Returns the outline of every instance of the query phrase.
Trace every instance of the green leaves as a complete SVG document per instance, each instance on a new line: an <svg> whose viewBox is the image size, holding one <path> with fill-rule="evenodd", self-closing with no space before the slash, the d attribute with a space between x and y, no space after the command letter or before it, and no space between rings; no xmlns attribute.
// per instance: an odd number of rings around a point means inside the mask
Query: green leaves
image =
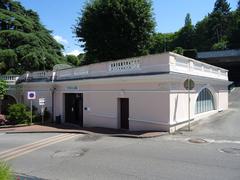
<svg viewBox="0 0 240 180"><path fill-rule="evenodd" d="M15 104L11 105L8 109L8 114L7 118L12 122L10 123L17 124L29 124L31 117L31 113L24 104Z"/></svg>
<svg viewBox="0 0 240 180"><path fill-rule="evenodd" d="M14 177L13 172L10 166L5 162L0 161L0 179L3 180L14 180Z"/></svg>
<svg viewBox="0 0 240 180"><path fill-rule="evenodd" d="M1 2L0 0L0 69L2 74L17 73L22 73L25 71L30 71L47 69L51 69L54 65L63 61L62 52L63 46L56 42L51 35L49 30L45 29L43 25L40 22L39 17L37 13L31 10L26 10L19 2L15 1Z"/></svg>
<svg viewBox="0 0 240 180"><path fill-rule="evenodd" d="M216 0L213 11L213 13L219 13L223 15L228 15L230 11L230 4L226 1L228 0Z"/></svg>
<svg viewBox="0 0 240 180"><path fill-rule="evenodd" d="M74 31L79 41L85 42L86 58L89 63L110 60L142 55L147 53L149 47L151 34L153 33L154 25L154 21L152 15L152 10L150 1L146 0L96 0L88 2L82 12L82 16L78 18L78 22L75 27Z"/></svg>
<svg viewBox="0 0 240 180"><path fill-rule="evenodd" d="M2 100L4 96L7 92L8 88L7 82L5 80L1 80L0 78L0 100Z"/></svg>

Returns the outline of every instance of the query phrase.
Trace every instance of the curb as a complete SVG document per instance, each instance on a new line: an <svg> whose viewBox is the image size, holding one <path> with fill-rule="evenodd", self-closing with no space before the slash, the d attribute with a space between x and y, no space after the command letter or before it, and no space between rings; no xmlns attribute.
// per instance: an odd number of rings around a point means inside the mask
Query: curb
<svg viewBox="0 0 240 180"><path fill-rule="evenodd" d="M25 127L30 126L25 124L24 124L21 124L17 125L8 125L0 126L0 131L1 129L12 128Z"/></svg>
<svg viewBox="0 0 240 180"><path fill-rule="evenodd" d="M158 137L168 134L168 132L160 132L159 134L155 135L138 135L122 134L108 134L94 133L88 132L72 131L13 131L15 132L11 131L7 131L2 133L9 134L20 134L37 133L74 133L79 134L92 135L96 134L94 135L102 135L110 137L114 137L127 138L133 138L138 139L153 138Z"/></svg>

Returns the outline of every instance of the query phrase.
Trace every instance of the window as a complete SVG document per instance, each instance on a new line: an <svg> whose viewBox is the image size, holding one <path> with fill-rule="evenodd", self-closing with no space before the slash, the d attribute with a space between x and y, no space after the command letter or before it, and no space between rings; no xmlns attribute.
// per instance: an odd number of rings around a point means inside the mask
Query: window
<svg viewBox="0 0 240 180"><path fill-rule="evenodd" d="M206 88L202 90L199 94L196 102L195 113L197 114L210 111L213 110L214 110L214 99L212 94L209 89Z"/></svg>

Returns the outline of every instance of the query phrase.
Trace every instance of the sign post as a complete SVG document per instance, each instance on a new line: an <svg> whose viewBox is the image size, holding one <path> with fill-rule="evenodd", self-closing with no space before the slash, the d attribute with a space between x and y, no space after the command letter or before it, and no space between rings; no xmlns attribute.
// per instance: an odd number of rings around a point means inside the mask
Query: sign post
<svg viewBox="0 0 240 180"><path fill-rule="evenodd" d="M42 124L44 124L44 108L45 102L45 98L39 98L39 104L41 107L41 112L42 120Z"/></svg>
<svg viewBox="0 0 240 180"><path fill-rule="evenodd" d="M30 126L32 123L32 118L33 120L32 115L33 108L32 105L33 107L32 100L36 99L36 92L34 91L28 91L27 96L30 101L30 105L31 115Z"/></svg>
<svg viewBox="0 0 240 180"><path fill-rule="evenodd" d="M184 82L184 87L187 91L188 89L188 130L190 131L191 130L190 123L191 119L190 118L190 109L191 111L190 106L191 101L190 96L190 90L192 90L195 86L195 84L193 80L191 79L186 79Z"/></svg>

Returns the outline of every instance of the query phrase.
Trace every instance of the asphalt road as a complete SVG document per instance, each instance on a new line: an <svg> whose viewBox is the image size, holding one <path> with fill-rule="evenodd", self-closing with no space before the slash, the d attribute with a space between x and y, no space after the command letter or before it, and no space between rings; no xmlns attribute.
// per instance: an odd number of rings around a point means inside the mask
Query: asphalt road
<svg viewBox="0 0 240 180"><path fill-rule="evenodd" d="M146 139L137 139L113 137L109 137L97 135L81 135L70 137L63 134L0 134L0 157L2 152L14 147L29 144L29 146L24 146L21 148L30 148L31 152L19 156L8 161L12 166L15 172L23 178L38 180L43 179L58 180L96 180L116 179L147 180L174 180L178 179L191 180L240 180L240 130L239 119L240 115L239 111L240 105L238 101L240 98L240 90L237 89L230 95L231 103L229 111L215 115L202 121L199 125L194 127L192 132L182 131L174 135L167 135L156 138ZM64 140L44 147L44 143L53 142L60 139Z"/></svg>

